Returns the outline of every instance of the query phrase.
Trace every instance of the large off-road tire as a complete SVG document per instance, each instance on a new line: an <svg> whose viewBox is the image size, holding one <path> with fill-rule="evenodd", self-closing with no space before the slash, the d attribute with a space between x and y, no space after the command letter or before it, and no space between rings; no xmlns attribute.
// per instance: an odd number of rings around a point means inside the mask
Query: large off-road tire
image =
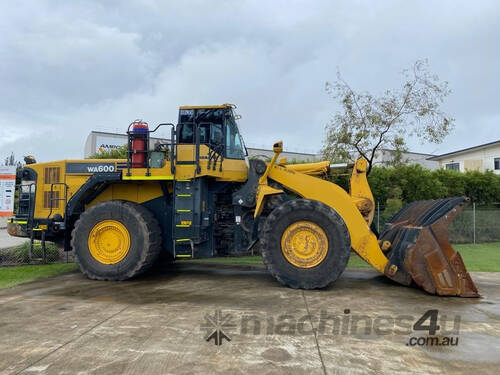
<svg viewBox="0 0 500 375"><path fill-rule="evenodd" d="M125 280L141 274L153 265L161 250L161 230L157 221L151 212L138 204L119 200L111 200L93 206L79 216L72 233L71 244L75 254L76 262L83 273L91 279L104 280Z"/></svg>
<svg viewBox="0 0 500 375"><path fill-rule="evenodd" d="M280 283L293 288L309 289L322 288L334 281L343 273L348 261L351 247L349 233L345 223L336 211L320 202L306 199L294 199L286 202L272 211L265 222L261 237L262 252L263 260L269 271Z"/></svg>

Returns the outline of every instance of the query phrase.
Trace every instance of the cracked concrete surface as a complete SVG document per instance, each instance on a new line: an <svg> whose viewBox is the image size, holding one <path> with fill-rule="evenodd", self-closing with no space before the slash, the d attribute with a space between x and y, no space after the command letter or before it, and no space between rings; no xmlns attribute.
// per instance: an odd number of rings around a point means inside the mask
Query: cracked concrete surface
<svg viewBox="0 0 500 375"><path fill-rule="evenodd" d="M250 374L414 374L469 373L496 374L500 361L500 273L473 273L473 278L484 296L480 300L430 296L419 290L399 286L369 270L349 270L334 284L325 290L306 291L289 289L278 284L262 267L204 265L184 263L131 281L123 282L101 282L88 280L77 272L0 291L0 374L191 374L195 373ZM410 337L425 337L426 333L411 329L416 320L429 309L438 309L441 329L436 335L459 337L456 347L407 346ZM214 318L217 311L230 323L222 325L222 330L232 341L223 340L220 346L204 339L212 332L206 320ZM459 322L458 330L454 330L457 318Z"/></svg>

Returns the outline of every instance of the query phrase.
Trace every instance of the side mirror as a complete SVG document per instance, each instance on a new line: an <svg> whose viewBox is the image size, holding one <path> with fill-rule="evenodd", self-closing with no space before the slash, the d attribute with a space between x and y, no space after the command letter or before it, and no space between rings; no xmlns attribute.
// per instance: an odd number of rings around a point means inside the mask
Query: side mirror
<svg viewBox="0 0 500 375"><path fill-rule="evenodd" d="M283 150L283 145L282 141L277 141L279 142L274 143L273 147L273 151L276 153L281 153Z"/></svg>

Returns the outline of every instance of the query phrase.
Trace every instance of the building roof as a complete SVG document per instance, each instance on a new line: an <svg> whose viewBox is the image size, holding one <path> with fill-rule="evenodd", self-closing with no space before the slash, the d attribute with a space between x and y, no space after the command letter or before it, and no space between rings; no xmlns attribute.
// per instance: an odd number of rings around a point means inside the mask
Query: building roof
<svg viewBox="0 0 500 375"><path fill-rule="evenodd" d="M126 138L127 134L125 132L123 133L117 133L101 131L96 131L92 130L91 133L92 134L113 135L111 136L125 136Z"/></svg>
<svg viewBox="0 0 500 375"><path fill-rule="evenodd" d="M88 137L89 137L94 134L104 135L111 136L127 138L127 135L124 131L124 133L117 133L100 131L96 131L92 130L89 135ZM168 140L168 138L154 137L150 137L150 139L157 139L164 140Z"/></svg>
<svg viewBox="0 0 500 375"><path fill-rule="evenodd" d="M402 153L407 154L421 155L426 156L435 156L434 154L424 153L409 151L402 151ZM393 152L397 151L393 149L381 148L380 151Z"/></svg>
<svg viewBox="0 0 500 375"><path fill-rule="evenodd" d="M482 149L495 145L499 144L500 146L500 140L499 140L491 142L487 143L486 143L471 147L462 149L456 151L443 154L432 157L427 159L428 160L440 160L444 158L466 152L479 150Z"/></svg>
<svg viewBox="0 0 500 375"><path fill-rule="evenodd" d="M226 104L218 105L208 105L202 106L204 105L185 106L180 106L179 109L220 109L229 108L233 108L237 107L233 104L225 103Z"/></svg>
<svg viewBox="0 0 500 375"><path fill-rule="evenodd" d="M318 157L318 154L302 152L298 152L292 151L283 150L283 153L286 153L300 155L315 157ZM271 148L267 149L266 148L250 147L245 147L249 150L262 151L269 151L274 153L274 152Z"/></svg>

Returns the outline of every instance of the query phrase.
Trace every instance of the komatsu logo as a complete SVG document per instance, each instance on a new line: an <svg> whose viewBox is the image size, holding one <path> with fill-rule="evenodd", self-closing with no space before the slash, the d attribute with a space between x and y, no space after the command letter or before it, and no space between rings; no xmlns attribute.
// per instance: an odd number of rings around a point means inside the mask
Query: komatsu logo
<svg viewBox="0 0 500 375"><path fill-rule="evenodd" d="M116 171L116 167L114 163L66 163L66 173L107 173Z"/></svg>

